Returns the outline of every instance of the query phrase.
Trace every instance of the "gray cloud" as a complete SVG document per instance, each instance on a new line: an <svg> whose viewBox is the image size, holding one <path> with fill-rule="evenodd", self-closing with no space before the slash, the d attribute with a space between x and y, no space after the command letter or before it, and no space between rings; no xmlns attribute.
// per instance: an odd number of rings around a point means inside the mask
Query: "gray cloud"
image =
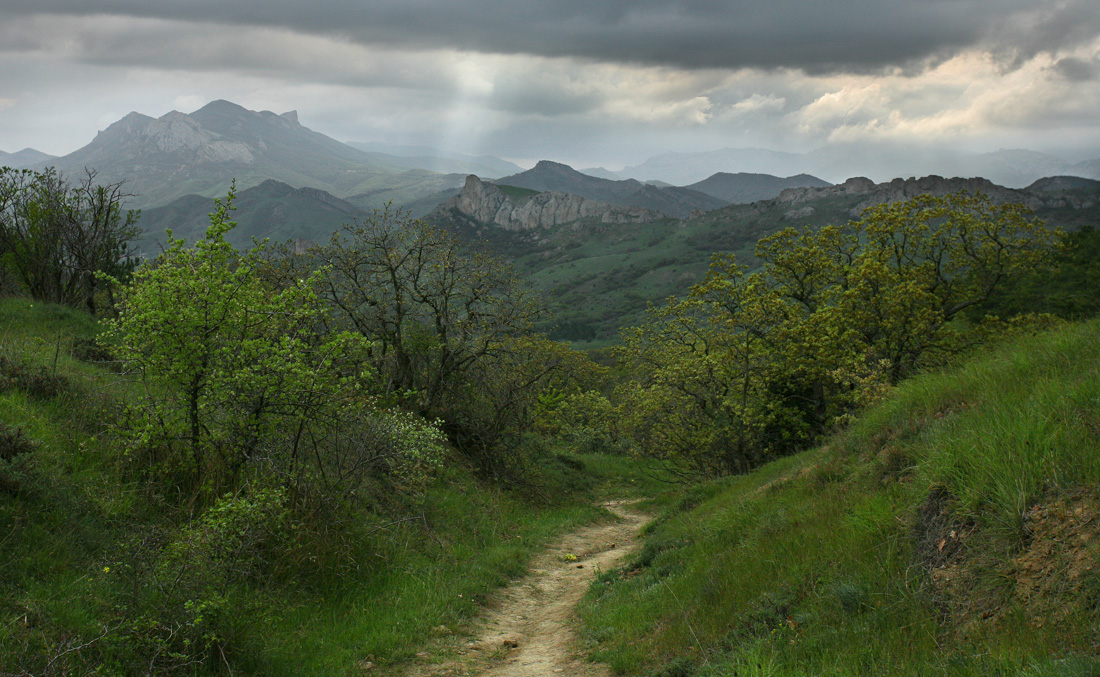
<svg viewBox="0 0 1100 677"><path fill-rule="evenodd" d="M707 0L538 0L318 0L307 5L296 0L90 0L4 0L0 5L0 149L11 151L29 145L51 152L70 152L131 110L158 116L174 108L188 112L221 97L255 110L300 110L303 124L340 139L423 143L532 161L546 157L583 165L636 163L661 152L756 145L797 152L837 142L962 143L977 148L1100 144L1095 111L1100 108L1100 4L1092 0L799 0L714 2Z"/></svg>
<svg viewBox="0 0 1100 677"><path fill-rule="evenodd" d="M459 4L448 0L317 0L308 4L289 0L254 0L230 3L222 0L101 0L90 4L59 0L8 0L0 16L49 13L79 15L103 14L180 20L228 26L267 26L302 32L341 36L357 43L416 49L448 48L498 54L525 54L690 68L796 68L815 73L851 71L866 72L940 56L973 46L988 45L1019 59L1040 51L1069 47L1100 32L1100 4L1092 0L894 0L846 0L842 3L817 0L736 1L680 0L556 0L470 0Z"/></svg>
<svg viewBox="0 0 1100 677"><path fill-rule="evenodd" d="M1063 78L1071 82L1084 83L1093 82L1100 78L1100 64L1096 60L1086 61L1082 59L1070 57L1066 57L1057 61L1053 66L1053 70Z"/></svg>

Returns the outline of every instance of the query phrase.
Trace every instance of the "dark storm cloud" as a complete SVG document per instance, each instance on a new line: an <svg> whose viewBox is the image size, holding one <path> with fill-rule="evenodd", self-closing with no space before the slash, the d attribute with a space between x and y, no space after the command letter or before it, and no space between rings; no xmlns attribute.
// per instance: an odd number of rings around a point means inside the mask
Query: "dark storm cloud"
<svg viewBox="0 0 1100 677"><path fill-rule="evenodd" d="M56 0L9 0L0 14L108 14L232 25L267 26L343 37L359 43L406 47L410 49L449 48L491 53L557 56L691 68L799 68L810 72L867 71L940 56L973 46L983 46L1020 58L1041 51L1065 47L1100 33L1100 3L1090 0L847 0L835 3L818 0L734 1L683 0L676 2L653 0L474 0L458 3L448 0L319 0L309 3L287 0L254 0L235 2L220 0L104 0L90 3Z"/></svg>
<svg viewBox="0 0 1100 677"><path fill-rule="evenodd" d="M1068 57L1060 60L1054 64L1054 70L1062 77L1071 82L1075 82L1082 83L1095 81L1100 78L1100 63L1094 61L1090 62L1074 58Z"/></svg>

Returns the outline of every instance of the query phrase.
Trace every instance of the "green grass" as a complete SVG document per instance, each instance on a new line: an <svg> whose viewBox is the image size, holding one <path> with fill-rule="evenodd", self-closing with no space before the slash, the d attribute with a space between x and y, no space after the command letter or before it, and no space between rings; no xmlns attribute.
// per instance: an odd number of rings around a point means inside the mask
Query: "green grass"
<svg viewBox="0 0 1100 677"><path fill-rule="evenodd" d="M584 524L606 513L582 501L537 508L509 493L480 487L461 472L451 471L442 476L424 499L424 512L416 519L379 533L373 560L366 563L360 580L338 582L338 594L304 600L278 618L253 649L266 659L255 667L270 674L357 674L355 664L367 658L382 665L410 658L441 624L453 630L479 610L479 606L493 590L524 572L527 559L558 532Z"/></svg>
<svg viewBox="0 0 1100 677"><path fill-rule="evenodd" d="M1100 322L1095 321L1024 339L991 351L955 369L913 379L824 446L768 465L751 474L715 481L689 489L649 530L644 550L622 570L605 573L586 598L581 609L585 646L621 675L845 675L1096 674L1100 669L1100 575L1087 567L1100 560L1100 542L1089 520L1100 508Z"/></svg>

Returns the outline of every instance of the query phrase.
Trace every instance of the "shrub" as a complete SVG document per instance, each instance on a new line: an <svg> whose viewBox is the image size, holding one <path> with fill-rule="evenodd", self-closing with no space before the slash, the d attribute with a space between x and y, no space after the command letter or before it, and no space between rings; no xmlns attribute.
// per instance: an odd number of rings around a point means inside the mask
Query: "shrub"
<svg viewBox="0 0 1100 677"><path fill-rule="evenodd" d="M0 354L0 392L10 389L21 391L34 398L47 399L59 396L71 390L71 384L65 377L50 373L45 367L31 367L7 355Z"/></svg>

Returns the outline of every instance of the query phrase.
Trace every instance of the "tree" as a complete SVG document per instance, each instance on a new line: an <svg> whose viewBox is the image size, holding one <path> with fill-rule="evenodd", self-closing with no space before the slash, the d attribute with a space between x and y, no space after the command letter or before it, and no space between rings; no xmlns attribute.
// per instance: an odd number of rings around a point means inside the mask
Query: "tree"
<svg viewBox="0 0 1100 677"><path fill-rule="evenodd" d="M756 252L765 269L749 276L731 257L716 256L706 280L692 288L686 299L651 312L652 322L626 332L621 357L633 376L621 395L622 417L646 453L688 459L705 473L739 472L773 456L802 447L863 401L881 380L893 383L919 370L940 363L981 338L962 321L962 313L986 301L1006 280L1041 263L1056 248L1055 236L1020 205L994 206L984 197L962 193L942 197L922 196L909 201L871 207L859 221L802 233L790 228L759 241Z"/></svg>
<svg viewBox="0 0 1100 677"><path fill-rule="evenodd" d="M857 333L876 358L888 360L890 380L895 383L926 365L941 362L969 343L961 335L966 328L951 325L964 311L982 304L1009 279L1030 270L1048 260L1057 247L1057 236L1021 204L993 205L987 197L963 192L941 197L925 195L903 202L875 206L865 211L861 220L849 226L865 240L850 267L852 280L837 303L840 315Z"/></svg>
<svg viewBox="0 0 1100 677"><path fill-rule="evenodd" d="M439 462L441 432L423 419L383 407L369 391L375 375L363 367L370 344L355 332L325 332L328 309L317 293L319 273L274 289L264 275L263 244L239 253L224 238L236 224L229 220L234 191L224 202L218 200L205 236L192 246L169 235L169 246L157 260L139 269L124 290L118 318L109 321L105 339L113 344L128 366L141 374L146 398L133 410L128 432L135 448L148 451L164 473L211 496L239 484L246 470L275 474L299 490L319 482L328 496L350 498L369 476L387 475L412 484Z"/></svg>
<svg viewBox="0 0 1100 677"><path fill-rule="evenodd" d="M367 358L371 370L379 376L380 394L429 418L442 420L453 441L486 460L487 449L503 438L501 429L487 424L512 408L501 401L491 403L486 398L501 391L494 384L504 377L502 370L517 366L527 358L522 341L545 310L533 293L521 285L508 264L464 246L451 234L404 215L382 210L366 221L345 226L328 244L309 253L320 273L320 294L335 310L335 328L356 332L372 343ZM522 379L513 382L515 387L535 387L537 380L528 383Z"/></svg>
<svg viewBox="0 0 1100 677"><path fill-rule="evenodd" d="M107 279L124 278L136 265L131 244L141 234L136 225L139 212L123 208L126 197L122 183L97 184L95 171L88 170L79 182L72 184L53 168L40 172L2 168L0 172L0 258L32 297L45 301L85 306L93 315L97 309L97 294ZM112 288L107 285L108 304L113 304Z"/></svg>

